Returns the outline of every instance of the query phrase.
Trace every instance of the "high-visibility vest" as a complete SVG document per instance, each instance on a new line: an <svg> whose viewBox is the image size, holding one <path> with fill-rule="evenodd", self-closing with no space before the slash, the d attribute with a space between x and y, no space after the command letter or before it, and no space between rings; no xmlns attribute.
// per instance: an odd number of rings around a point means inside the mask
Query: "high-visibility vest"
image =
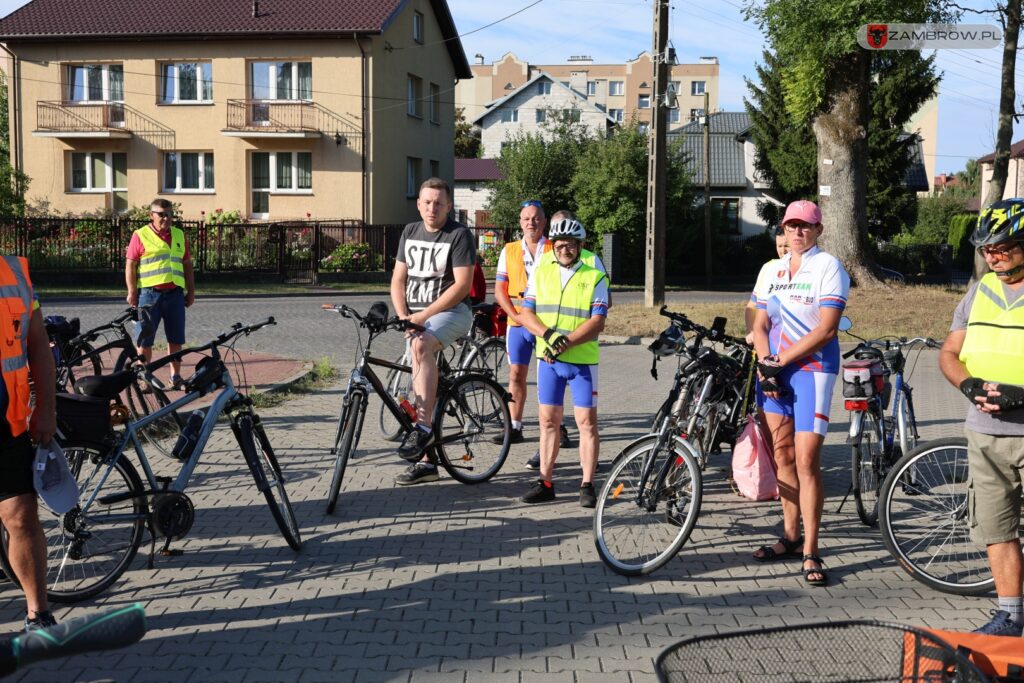
<svg viewBox="0 0 1024 683"><path fill-rule="evenodd" d="M573 273L566 285L562 287L560 265L555 262L547 262L538 266L533 275L534 279L536 315L547 327L566 335L574 331L590 318L594 292L601 280L607 277L603 272L584 263ZM570 348L558 356L558 360L573 364L594 365L599 362L599 347L596 339ZM541 336L536 336L537 357L542 358L548 345Z"/></svg>
<svg viewBox="0 0 1024 683"><path fill-rule="evenodd" d="M521 239L504 244L505 262L508 278L508 295L517 313L521 312L524 295L528 285L528 277L523 256L523 245ZM545 240L542 254L535 257L538 264L543 262L543 255L551 252L551 241ZM519 323L509 320L509 325L519 326Z"/></svg>
<svg viewBox="0 0 1024 683"><path fill-rule="evenodd" d="M168 283L172 283L179 287L185 288L184 266L185 244L185 233L179 228L171 227L171 243L167 244L149 225L134 231L144 246L144 252L140 261L138 273L140 287L146 288Z"/></svg>
<svg viewBox="0 0 1024 683"><path fill-rule="evenodd" d="M27 259L11 256L5 256L0 259L0 349L0 366L7 396L6 420L12 436L19 436L27 430L30 410L30 398L28 356L28 345L29 327L33 301L32 285L28 273Z"/></svg>
<svg viewBox="0 0 1024 683"><path fill-rule="evenodd" d="M980 279L968 318L966 334L959 358L965 365L971 376L993 382L1024 385L1024 296L1011 305L1003 295L1003 288L996 275L990 272Z"/></svg>

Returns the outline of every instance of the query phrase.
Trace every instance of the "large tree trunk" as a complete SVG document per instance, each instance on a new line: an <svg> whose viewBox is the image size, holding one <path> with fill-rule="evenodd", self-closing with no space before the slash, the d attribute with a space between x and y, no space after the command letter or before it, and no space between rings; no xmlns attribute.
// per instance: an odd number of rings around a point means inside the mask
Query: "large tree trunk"
<svg viewBox="0 0 1024 683"><path fill-rule="evenodd" d="M1015 68L1020 27L1022 0L1008 0L1002 14L1004 33L1004 45L1002 57L1001 87L996 144L993 165L993 175L986 195L983 199L983 208L1001 200L1005 191L1012 140L1014 118L1015 88ZM984 259L976 253L972 280L977 280L989 270Z"/></svg>
<svg viewBox="0 0 1024 683"><path fill-rule="evenodd" d="M866 246L867 142L869 76L870 56L865 50L859 50L839 65L834 65L826 77L826 111L814 119L813 128L818 148L817 162L824 230L822 237L822 247L841 260L854 282L861 286L876 286L880 284L874 272Z"/></svg>

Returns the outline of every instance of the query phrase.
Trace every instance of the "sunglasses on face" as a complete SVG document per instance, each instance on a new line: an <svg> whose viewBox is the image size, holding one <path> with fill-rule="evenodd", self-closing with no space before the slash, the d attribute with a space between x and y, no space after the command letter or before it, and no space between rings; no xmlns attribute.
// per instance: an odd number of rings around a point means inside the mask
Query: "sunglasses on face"
<svg viewBox="0 0 1024 683"><path fill-rule="evenodd" d="M531 207L542 208L542 202L538 200L528 200L521 203L521 208Z"/></svg>
<svg viewBox="0 0 1024 683"><path fill-rule="evenodd" d="M150 213L161 218L173 218L173 213L161 211L156 211L154 210Z"/></svg>
<svg viewBox="0 0 1024 683"><path fill-rule="evenodd" d="M564 243L559 243L554 245L552 249L559 251L575 251L579 249L579 245L574 243L566 242Z"/></svg>
<svg viewBox="0 0 1024 683"><path fill-rule="evenodd" d="M798 232L796 231L805 232L813 229L817 226L801 222L793 222L785 225L784 228L787 232Z"/></svg>
<svg viewBox="0 0 1024 683"><path fill-rule="evenodd" d="M1019 243L1008 245L995 245L991 246L987 245L978 248L978 252L985 256L990 256L999 260L1009 260L1014 250L1021 246Z"/></svg>

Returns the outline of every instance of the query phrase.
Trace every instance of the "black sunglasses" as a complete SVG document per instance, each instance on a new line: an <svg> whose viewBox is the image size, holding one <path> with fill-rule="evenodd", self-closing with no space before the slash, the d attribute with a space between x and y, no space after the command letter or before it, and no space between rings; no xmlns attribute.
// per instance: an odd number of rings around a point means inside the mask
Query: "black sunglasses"
<svg viewBox="0 0 1024 683"><path fill-rule="evenodd" d="M158 216L163 217L173 218L174 214L169 212L151 210L151 213Z"/></svg>
<svg viewBox="0 0 1024 683"><path fill-rule="evenodd" d="M521 208L532 207L542 208L542 202L538 200L528 200L521 203Z"/></svg>

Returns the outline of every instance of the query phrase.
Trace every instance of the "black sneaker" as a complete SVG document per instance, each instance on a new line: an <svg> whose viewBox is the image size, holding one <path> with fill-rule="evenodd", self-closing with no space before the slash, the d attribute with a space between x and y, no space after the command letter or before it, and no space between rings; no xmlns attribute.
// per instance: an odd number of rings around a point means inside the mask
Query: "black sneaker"
<svg viewBox="0 0 1024 683"><path fill-rule="evenodd" d="M540 455L538 450L525 464L525 468L532 470L536 470L540 468Z"/></svg>
<svg viewBox="0 0 1024 683"><path fill-rule="evenodd" d="M537 480L527 493L520 498L523 503L533 504L551 501L555 498L553 483L545 484L544 480Z"/></svg>
<svg viewBox="0 0 1024 683"><path fill-rule="evenodd" d="M591 483L586 483L581 486L579 495L580 497L580 506L584 508L594 508L596 505L596 495L594 485Z"/></svg>
<svg viewBox="0 0 1024 683"><path fill-rule="evenodd" d="M397 449L397 453L404 459L410 462L419 461L422 457L424 452L433 442L434 437L433 432L427 432L416 428L406 434L401 444Z"/></svg>
<svg viewBox="0 0 1024 683"><path fill-rule="evenodd" d="M1009 612L1002 610L991 611L992 618L987 624L973 631L975 633L998 636L1004 636L1021 637L1024 625L1011 619Z"/></svg>
<svg viewBox="0 0 1024 683"><path fill-rule="evenodd" d="M403 473L395 477L395 483L399 485L405 486L436 481L439 479L437 467L424 462L417 462L408 467Z"/></svg>
<svg viewBox="0 0 1024 683"><path fill-rule="evenodd" d="M510 437L509 444L518 444L523 442L524 438L522 434L522 429L511 428L510 433ZM491 442L499 445L504 443L504 433L498 434L491 438Z"/></svg>
<svg viewBox="0 0 1024 683"><path fill-rule="evenodd" d="M25 631L30 632L57 625L57 622L51 612L47 611L36 612L35 618L26 616L25 623Z"/></svg>
<svg viewBox="0 0 1024 683"><path fill-rule="evenodd" d="M560 427L560 448L572 448L573 444L570 439L568 431L565 425L563 423Z"/></svg>

